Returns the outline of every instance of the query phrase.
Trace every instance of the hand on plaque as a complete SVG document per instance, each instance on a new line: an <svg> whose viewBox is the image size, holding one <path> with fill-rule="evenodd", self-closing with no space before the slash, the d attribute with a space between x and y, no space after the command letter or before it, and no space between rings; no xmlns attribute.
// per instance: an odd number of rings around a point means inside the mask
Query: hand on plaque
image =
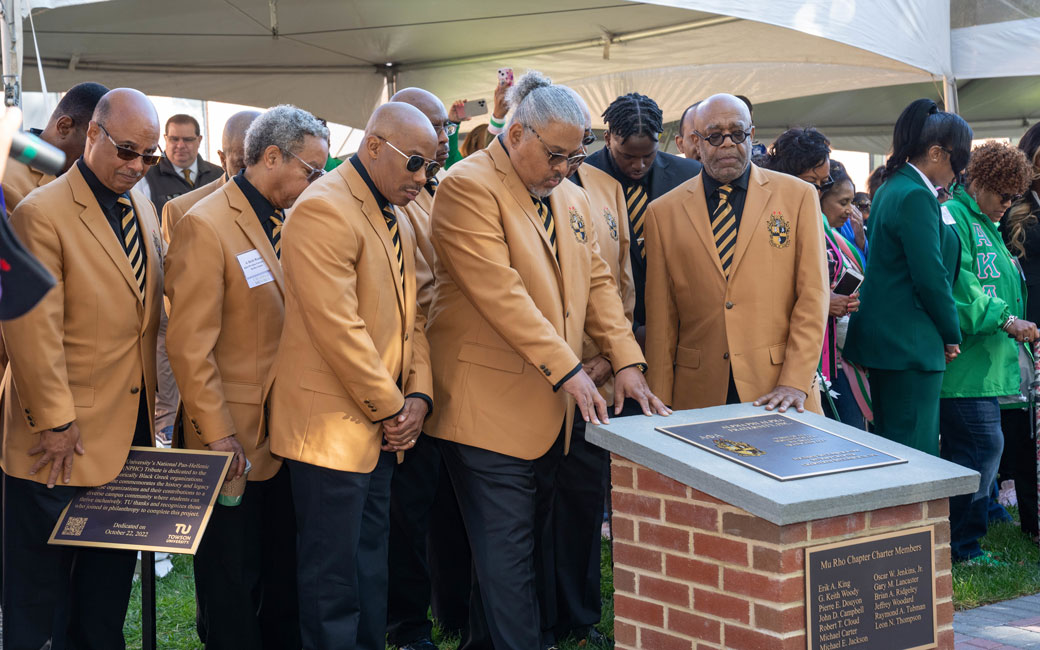
<svg viewBox="0 0 1040 650"><path fill-rule="evenodd" d="M753 404L756 406L765 406L765 409L770 411L775 409L780 413L785 413L789 407L794 407L800 413L805 412L804 404L807 394L800 390L792 387L779 385L775 389L769 393L757 399Z"/></svg>

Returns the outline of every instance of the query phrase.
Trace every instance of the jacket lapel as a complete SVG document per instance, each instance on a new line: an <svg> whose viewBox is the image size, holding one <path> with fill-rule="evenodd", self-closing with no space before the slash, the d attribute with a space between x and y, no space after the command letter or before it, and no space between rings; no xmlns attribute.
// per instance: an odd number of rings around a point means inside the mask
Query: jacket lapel
<svg viewBox="0 0 1040 650"><path fill-rule="evenodd" d="M738 230L733 259L730 271L730 278L734 275L741 262L750 243L757 233L765 233L765 227L764 222L771 192L768 187L768 180L756 166L752 164L744 206Z"/></svg>
<svg viewBox="0 0 1040 650"><path fill-rule="evenodd" d="M273 276L277 287L284 297L283 275L279 259L276 255L270 240L259 221L248 200L235 182L230 182L217 192L223 191L230 207L240 212L235 220L251 243L259 253Z"/></svg>
<svg viewBox="0 0 1040 650"><path fill-rule="evenodd" d="M702 177L698 174L688 188L688 194L683 204L698 239L703 245L720 276L725 277L715 243L708 212Z"/></svg>
<svg viewBox="0 0 1040 650"><path fill-rule="evenodd" d="M91 232L108 255L119 269L127 283L128 287L140 298L140 292L126 253L105 216L93 193L90 189L77 166L73 166L67 173L72 191L74 200L83 207L79 217Z"/></svg>
<svg viewBox="0 0 1040 650"><path fill-rule="evenodd" d="M559 263L554 254L549 238L530 193L524 185L512 165L508 155L500 140L496 137L487 149L492 157L503 184L536 229L543 241L545 253L552 259L558 278L562 283L562 277L559 267ZM559 246L560 234L559 223L561 223L560 216L553 207L556 226L556 239Z"/></svg>
<svg viewBox="0 0 1040 650"><path fill-rule="evenodd" d="M155 220L150 220L146 223L139 208L140 200L147 200L142 193L130 191L131 201L132 202L140 236L140 243L146 262L145 279L146 286L143 304L146 315L151 313L151 307L156 300L162 299L163 294L162 271L163 256L162 249L162 239L154 226ZM142 332L147 323L147 315L142 321Z"/></svg>
<svg viewBox="0 0 1040 650"><path fill-rule="evenodd" d="M362 203L362 210L370 225L374 230L382 243L388 261L394 271L395 275L399 277L397 257L385 219L375 198L362 178L353 165L348 162L336 169L348 168L344 170L344 177L353 196ZM394 282L402 316L406 313L405 304L404 289L402 281ZM402 212L395 207L391 206L397 218L400 239ZM402 238L402 251L404 251L404 242Z"/></svg>

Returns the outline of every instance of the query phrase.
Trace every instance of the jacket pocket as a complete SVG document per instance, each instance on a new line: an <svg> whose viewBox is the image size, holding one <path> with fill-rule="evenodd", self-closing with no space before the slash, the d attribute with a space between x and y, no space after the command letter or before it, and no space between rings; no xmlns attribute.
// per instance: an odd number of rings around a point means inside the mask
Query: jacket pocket
<svg viewBox="0 0 1040 650"><path fill-rule="evenodd" d="M90 408L94 405L95 391L93 387L79 385L69 384L69 388L73 399L74 407Z"/></svg>
<svg viewBox="0 0 1040 650"><path fill-rule="evenodd" d="M262 400L262 387L260 384L233 382L228 382L222 382L225 400L229 402L248 404L260 404Z"/></svg>
<svg viewBox="0 0 1040 650"><path fill-rule="evenodd" d="M458 354L458 360L512 373L518 374L522 373L526 362L516 353L511 350L506 350L475 344L466 343L462 345Z"/></svg>
<svg viewBox="0 0 1040 650"><path fill-rule="evenodd" d="M300 380L300 386L305 389L325 394L343 397L348 397L346 390L335 375L314 370L306 370Z"/></svg>
<svg viewBox="0 0 1040 650"><path fill-rule="evenodd" d="M675 365L687 368L694 369L699 368L701 360L701 351L698 349L688 348L681 346L677 346L675 356Z"/></svg>
<svg viewBox="0 0 1040 650"><path fill-rule="evenodd" d="M784 363L786 354L786 343L782 343L769 347L769 351L770 359L773 365L780 365Z"/></svg>

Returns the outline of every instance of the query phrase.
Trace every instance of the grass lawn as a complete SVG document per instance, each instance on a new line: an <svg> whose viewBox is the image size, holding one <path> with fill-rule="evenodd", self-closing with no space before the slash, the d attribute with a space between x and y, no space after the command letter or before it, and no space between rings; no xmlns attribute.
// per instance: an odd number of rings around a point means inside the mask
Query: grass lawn
<svg viewBox="0 0 1040 650"><path fill-rule="evenodd" d="M998 554L1012 565L1005 568L991 568L955 566L953 570L954 600L957 609L965 609L1029 594L1040 593L1040 550L1019 531L1017 524L999 524L992 526L983 543L984 548ZM179 555L173 558L174 569L157 583L158 646L164 650L196 650L202 647L195 633L195 607L191 557ZM608 542L603 542L601 563L603 614L599 629L605 636L613 637L613 585ZM135 583L124 632L129 650L141 649L140 624L140 586ZM435 638L441 650L456 650L459 639L440 638L439 630L435 630ZM575 642L563 642L560 650L580 650ZM606 650L589 645L582 650ZM1017 519L1017 511L1010 509Z"/></svg>

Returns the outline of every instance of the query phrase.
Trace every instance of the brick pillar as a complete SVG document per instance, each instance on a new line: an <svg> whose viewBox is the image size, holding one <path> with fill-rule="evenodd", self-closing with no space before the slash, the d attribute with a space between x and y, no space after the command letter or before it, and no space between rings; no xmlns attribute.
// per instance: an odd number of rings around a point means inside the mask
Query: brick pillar
<svg viewBox="0 0 1040 650"><path fill-rule="evenodd" d="M953 607L948 500L944 499L779 526L616 455L612 455L613 540L616 648L630 650L806 649L804 548L926 525L935 525L935 595L939 649L953 649Z"/></svg>

